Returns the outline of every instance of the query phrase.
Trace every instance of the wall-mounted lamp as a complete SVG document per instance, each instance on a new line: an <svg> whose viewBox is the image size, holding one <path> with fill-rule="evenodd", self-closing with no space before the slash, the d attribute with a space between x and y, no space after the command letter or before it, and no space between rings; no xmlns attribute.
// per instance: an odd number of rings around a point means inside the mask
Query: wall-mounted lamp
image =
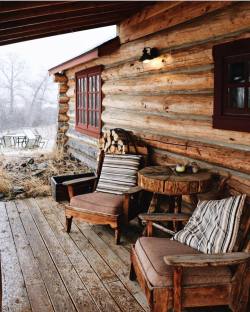
<svg viewBox="0 0 250 312"><path fill-rule="evenodd" d="M159 55L158 49L156 48L145 47L143 50L143 53L139 60L140 61L146 63L151 62L149 61L155 58Z"/></svg>

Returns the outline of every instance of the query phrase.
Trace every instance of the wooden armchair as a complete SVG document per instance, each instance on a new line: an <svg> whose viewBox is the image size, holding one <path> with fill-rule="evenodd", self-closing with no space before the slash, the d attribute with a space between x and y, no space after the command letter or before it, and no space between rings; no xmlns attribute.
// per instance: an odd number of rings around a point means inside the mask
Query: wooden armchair
<svg viewBox="0 0 250 312"><path fill-rule="evenodd" d="M181 312L183 307L198 307L228 305L233 312L244 312L249 311L248 301L250 281L250 248L249 237L250 231L249 208L245 206L241 219L240 228L233 252L221 254L204 254L192 248L177 241L166 238L152 237L153 227L153 223L169 221L188 221L190 215L182 214L143 214L139 216L147 225L147 237L140 237L132 248L131 255L131 264L130 279L134 281L135 277L144 291L152 312L166 312L171 308L176 312Z"/></svg>
<svg viewBox="0 0 250 312"><path fill-rule="evenodd" d="M74 218L94 224L106 224L111 226L115 231L115 243L119 245L122 226L126 226L130 220L136 217L139 213L143 211L142 205L139 204L140 197L142 189L136 186L132 187L122 194L115 194L107 192L96 191L99 178L101 173L104 160L104 152L102 151L99 158L98 166L96 175L93 177L86 177L74 180L64 182L63 184L67 186L70 199L70 204L65 206L66 228L67 232L70 232L72 220ZM85 190L84 183L89 187L83 195L74 196L74 187L81 184Z"/></svg>

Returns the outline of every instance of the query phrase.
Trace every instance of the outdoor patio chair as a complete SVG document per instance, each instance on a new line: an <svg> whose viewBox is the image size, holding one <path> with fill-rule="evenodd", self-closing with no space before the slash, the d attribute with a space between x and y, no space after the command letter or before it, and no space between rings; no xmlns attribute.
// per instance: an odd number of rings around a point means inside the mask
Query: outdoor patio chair
<svg viewBox="0 0 250 312"><path fill-rule="evenodd" d="M67 185L70 199L70 204L65 206L66 226L67 232L70 232L72 220L74 218L94 224L103 224L110 225L115 231L115 240L117 244L120 242L121 227L127 225L129 221L137 216L142 211L142 207L139 203L141 189L135 186L137 182L137 172L140 166L141 157L138 155L112 155L106 154L102 151L99 158L99 162L96 176L83 178L65 182L62 184ZM91 186L91 193L87 193L82 195L74 196L74 186L85 181Z"/></svg>
<svg viewBox="0 0 250 312"><path fill-rule="evenodd" d="M152 312L166 312L173 307L174 312L180 312L185 307L229 306L233 312L245 312L249 311L247 306L249 293L250 279L250 249L249 236L250 232L249 207L244 206L245 195L220 200L199 202L197 207L191 217L185 214L143 214L139 216L148 225L147 235L152 235L152 222L166 222L175 220L188 222L183 230L176 233L172 239L159 237L142 237L138 239L131 252L131 263L130 280L137 280L145 293Z"/></svg>
<svg viewBox="0 0 250 312"><path fill-rule="evenodd" d="M5 149L6 148L13 148L14 146L14 144L13 137L8 135L7 136L3 136L3 141Z"/></svg>
<svg viewBox="0 0 250 312"><path fill-rule="evenodd" d="M25 149L34 149L36 147L36 143L37 139L36 138L34 139L28 138L26 141Z"/></svg>
<svg viewBox="0 0 250 312"><path fill-rule="evenodd" d="M28 138L27 140L27 136L13 136L14 144L15 147L18 148L22 148L26 146Z"/></svg>
<svg viewBox="0 0 250 312"><path fill-rule="evenodd" d="M46 142L44 141L42 141L42 136L38 134L34 136L36 137L35 147L38 148L44 148Z"/></svg>

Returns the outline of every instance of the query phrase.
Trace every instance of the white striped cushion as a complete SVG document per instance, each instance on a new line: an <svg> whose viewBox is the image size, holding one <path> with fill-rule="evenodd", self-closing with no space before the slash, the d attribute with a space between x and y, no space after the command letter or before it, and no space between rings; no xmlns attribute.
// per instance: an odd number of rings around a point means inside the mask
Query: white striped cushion
<svg viewBox="0 0 250 312"><path fill-rule="evenodd" d="M204 253L211 254L232 252L234 246L239 228L240 219L242 212L246 195L238 195L240 196L231 197L220 200L200 201L185 227L174 235L173 239L185 244Z"/></svg>
<svg viewBox="0 0 250 312"><path fill-rule="evenodd" d="M112 155L106 154L104 160L103 164L100 178L97 187L96 191L104 192L108 193L117 194L122 194L129 190L129 189L137 184L137 174L139 167L140 163L141 155L132 155L128 154L122 155Z"/></svg>

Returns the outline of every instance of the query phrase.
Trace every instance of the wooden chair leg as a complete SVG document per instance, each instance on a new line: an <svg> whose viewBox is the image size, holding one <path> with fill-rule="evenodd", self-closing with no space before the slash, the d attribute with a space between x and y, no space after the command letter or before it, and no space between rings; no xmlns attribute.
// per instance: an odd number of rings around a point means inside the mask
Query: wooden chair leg
<svg viewBox="0 0 250 312"><path fill-rule="evenodd" d="M136 279L136 275L133 264L131 261L130 269L129 278L131 281L135 281Z"/></svg>
<svg viewBox="0 0 250 312"><path fill-rule="evenodd" d="M66 217L66 229L67 233L70 233L72 222L73 217Z"/></svg>
<svg viewBox="0 0 250 312"><path fill-rule="evenodd" d="M151 311L154 312L167 312L168 310L169 296L169 292L167 291L162 291L162 289L154 289L153 294L153 296L151 306Z"/></svg>
<svg viewBox="0 0 250 312"><path fill-rule="evenodd" d="M120 228L115 228L115 242L117 245L120 244L120 240L121 232Z"/></svg>
<svg viewBox="0 0 250 312"><path fill-rule="evenodd" d="M181 291L182 273L182 267L175 267L174 270L174 274L173 278L174 278L173 282L174 290L174 312L181 312L182 310L182 295Z"/></svg>

